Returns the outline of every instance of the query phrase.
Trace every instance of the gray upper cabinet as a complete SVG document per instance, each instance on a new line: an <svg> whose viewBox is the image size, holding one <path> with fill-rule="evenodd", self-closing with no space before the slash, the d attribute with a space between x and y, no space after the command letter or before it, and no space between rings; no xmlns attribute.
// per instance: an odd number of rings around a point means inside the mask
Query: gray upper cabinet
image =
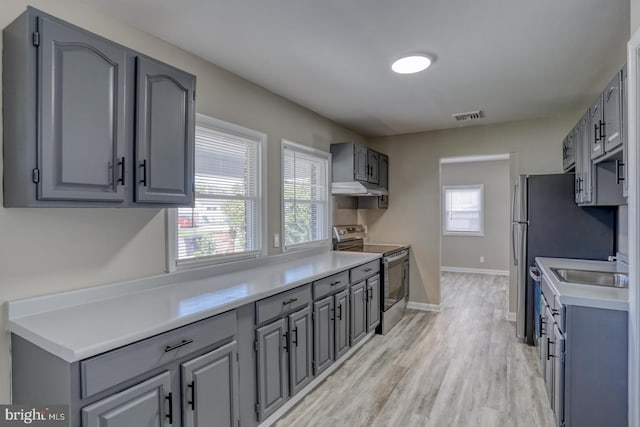
<svg viewBox="0 0 640 427"><path fill-rule="evenodd" d="M287 388L289 375L287 365L286 347L287 343L287 318L282 318L256 330L258 404L257 411L259 420L263 420L285 403L288 397L288 392Z"/></svg>
<svg viewBox="0 0 640 427"><path fill-rule="evenodd" d="M570 132L567 136L563 141L563 147L562 145L563 155L563 168L565 172L575 167L576 161L576 155L575 151L576 145L576 132Z"/></svg>
<svg viewBox="0 0 640 427"><path fill-rule="evenodd" d="M596 159L604 154L604 130L605 128L603 112L603 98L601 94L596 101L592 105L589 109L590 128L590 159Z"/></svg>
<svg viewBox="0 0 640 427"><path fill-rule="evenodd" d="M621 71L622 77L622 115L621 113L622 121L622 142L623 146L622 173L620 177L623 181L623 197L628 198L628 120L626 107L628 104L628 89L627 66L625 65Z"/></svg>
<svg viewBox="0 0 640 427"><path fill-rule="evenodd" d="M335 309L333 296L329 296L321 300L314 302L314 372L317 375L331 365L334 359L334 313Z"/></svg>
<svg viewBox="0 0 640 427"><path fill-rule="evenodd" d="M379 186L388 190L389 186L388 176L389 170L389 161L388 156L378 152L379 158Z"/></svg>
<svg viewBox="0 0 640 427"><path fill-rule="evenodd" d="M38 55L38 85L39 89L38 110L41 125L37 143L39 180L37 176L38 200L124 201L125 121L123 103L125 98L126 50L118 46L41 16L38 20L40 43Z"/></svg>
<svg viewBox="0 0 640 427"><path fill-rule="evenodd" d="M289 315L289 346L290 396L294 395L310 382L313 377L312 370L312 334L311 309L308 307L299 311Z"/></svg>
<svg viewBox="0 0 640 427"><path fill-rule="evenodd" d="M380 280L379 275L375 275L367 280L367 326L367 331L372 331L379 325L380 321L381 304L380 303Z"/></svg>
<svg viewBox="0 0 640 427"><path fill-rule="evenodd" d="M350 291L350 342L352 346L362 339L367 334L367 315L366 292L366 281L363 281L351 286Z"/></svg>
<svg viewBox="0 0 640 427"><path fill-rule="evenodd" d="M335 329L334 333L335 341L335 359L337 360L349 350L349 290L345 289L334 296L335 300Z"/></svg>
<svg viewBox="0 0 640 427"><path fill-rule="evenodd" d="M613 78L603 93L603 103L604 129L602 133L604 137L604 151L608 153L622 145L622 73L618 72Z"/></svg>
<svg viewBox="0 0 640 427"><path fill-rule="evenodd" d="M3 30L3 169L4 207L81 207L190 206L193 202L193 162L195 121L194 98L196 77L143 56L139 53L30 7Z"/></svg>
<svg viewBox="0 0 640 427"><path fill-rule="evenodd" d="M354 158L353 167L353 179L363 181L367 181L369 176L368 169L368 149L361 145L353 143L353 154Z"/></svg>
<svg viewBox="0 0 640 427"><path fill-rule="evenodd" d="M234 341L217 349L182 364L182 402L184 426L189 427L209 426L214 427L236 427L238 418L238 388L237 345Z"/></svg>
<svg viewBox="0 0 640 427"><path fill-rule="evenodd" d="M194 145L189 142L194 140L194 116L195 77L174 68L143 57L137 57L136 62L137 67L136 126L136 202L189 204L193 197L193 167Z"/></svg>
<svg viewBox="0 0 640 427"><path fill-rule="evenodd" d="M178 398L171 393L171 376L169 371L166 371L146 381L107 398L99 401L82 409L82 426L87 427L130 427L134 426L157 427L166 427L179 422L175 405Z"/></svg>
<svg viewBox="0 0 640 427"><path fill-rule="evenodd" d="M368 150L368 170L367 181L371 183L378 184L379 182L379 153L372 150Z"/></svg>

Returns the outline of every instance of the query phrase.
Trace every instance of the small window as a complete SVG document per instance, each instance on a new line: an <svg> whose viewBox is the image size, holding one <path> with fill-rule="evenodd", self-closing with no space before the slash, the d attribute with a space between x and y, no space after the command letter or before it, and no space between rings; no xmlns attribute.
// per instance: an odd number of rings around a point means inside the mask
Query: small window
<svg viewBox="0 0 640 427"><path fill-rule="evenodd" d="M282 184L283 204L283 241L285 250L316 244L329 244L329 167L330 153L282 140L282 162L283 180Z"/></svg>
<svg viewBox="0 0 640 427"><path fill-rule="evenodd" d="M262 176L263 172L262 160L267 136L255 131L198 114L195 135L195 208L182 208L171 210L174 216L168 222L173 232L169 244L173 246L174 255L169 258L169 269L173 270L175 265L216 263L248 257L256 257L262 253L263 206Z"/></svg>
<svg viewBox="0 0 640 427"><path fill-rule="evenodd" d="M443 234L450 235L483 236L483 185L463 185L459 186L443 186Z"/></svg>

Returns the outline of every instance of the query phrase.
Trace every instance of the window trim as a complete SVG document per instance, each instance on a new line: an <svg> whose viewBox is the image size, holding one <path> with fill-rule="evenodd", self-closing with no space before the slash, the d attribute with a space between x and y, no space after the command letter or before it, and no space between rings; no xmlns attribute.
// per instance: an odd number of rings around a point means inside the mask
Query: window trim
<svg viewBox="0 0 640 427"><path fill-rule="evenodd" d="M442 222L442 236L451 236L484 237L484 212L485 208L484 191L484 184L470 184L468 185L442 185L442 191L441 202L442 206L441 210ZM462 190L460 189L475 190L480 190L480 229L478 232L462 231L455 231L447 230L447 215L446 196L447 190Z"/></svg>
<svg viewBox="0 0 640 427"><path fill-rule="evenodd" d="M214 130L258 141L259 145L258 154L259 158L258 163L258 212L260 216L257 225L258 250L250 253L243 253L214 256L193 260L178 261L176 249L178 236L177 226L178 208L165 208L166 240L166 271L171 272L246 260L251 260L266 256L268 239L267 234L267 176L268 134L198 113L196 113L196 126L208 127ZM195 182L195 172L193 178Z"/></svg>
<svg viewBox="0 0 640 427"><path fill-rule="evenodd" d="M330 189L331 183L332 169L331 153L282 138L281 143L281 153L280 158L281 164L280 185L281 197L280 195L281 221L281 245L283 253L290 252L296 252L316 249L322 247L331 248L331 225L332 199ZM285 220L284 197L284 154L287 147L296 151L314 155L326 159L327 163L326 179L327 195L327 200L326 204L327 210L326 214L327 218L326 239L313 241L289 246L285 245Z"/></svg>

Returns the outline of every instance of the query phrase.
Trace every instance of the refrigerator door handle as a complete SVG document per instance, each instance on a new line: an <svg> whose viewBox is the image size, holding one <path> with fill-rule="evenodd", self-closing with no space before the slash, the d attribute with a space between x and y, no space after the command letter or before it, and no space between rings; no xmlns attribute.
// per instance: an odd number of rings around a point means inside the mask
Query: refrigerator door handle
<svg viewBox="0 0 640 427"><path fill-rule="evenodd" d="M513 261L515 266L519 265L518 264L518 261L516 249L516 228L518 225L515 221L512 225L511 233L512 241Z"/></svg>
<svg viewBox="0 0 640 427"><path fill-rule="evenodd" d="M511 212L511 218L512 222L515 222L516 221L515 214L516 194L517 195L518 184L516 183L514 186L512 199Z"/></svg>
<svg viewBox="0 0 640 427"><path fill-rule="evenodd" d="M536 282L540 282L541 280L541 276L540 272L538 268L534 266L531 266L529 269L529 274L532 279Z"/></svg>

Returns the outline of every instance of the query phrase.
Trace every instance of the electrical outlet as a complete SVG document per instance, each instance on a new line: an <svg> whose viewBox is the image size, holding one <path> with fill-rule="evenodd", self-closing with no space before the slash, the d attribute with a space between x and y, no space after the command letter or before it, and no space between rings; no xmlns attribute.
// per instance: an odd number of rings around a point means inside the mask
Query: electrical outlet
<svg viewBox="0 0 640 427"><path fill-rule="evenodd" d="M484 263L485 261L485 260L484 256L481 256L480 259L480 263Z"/></svg>
<svg viewBox="0 0 640 427"><path fill-rule="evenodd" d="M273 237L273 246L277 248L278 247L280 247L280 236L277 232Z"/></svg>

